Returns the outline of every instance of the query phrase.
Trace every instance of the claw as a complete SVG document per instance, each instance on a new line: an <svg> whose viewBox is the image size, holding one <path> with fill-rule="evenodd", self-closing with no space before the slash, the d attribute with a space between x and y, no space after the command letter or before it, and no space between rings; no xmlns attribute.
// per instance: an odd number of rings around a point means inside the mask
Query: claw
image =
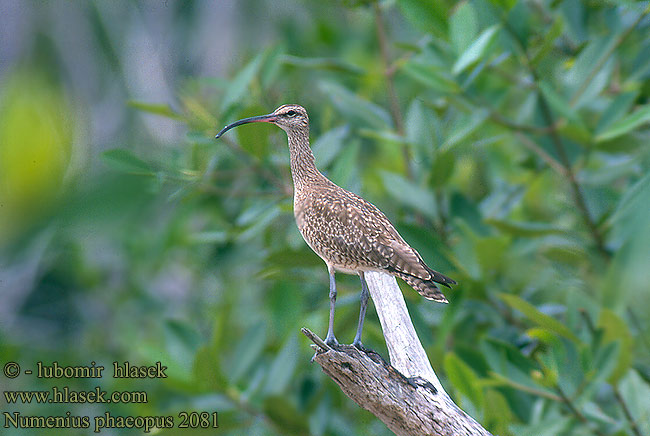
<svg viewBox="0 0 650 436"><path fill-rule="evenodd" d="M328 335L325 340L324 342L328 345L331 346L337 346L340 344L334 335L330 336Z"/></svg>

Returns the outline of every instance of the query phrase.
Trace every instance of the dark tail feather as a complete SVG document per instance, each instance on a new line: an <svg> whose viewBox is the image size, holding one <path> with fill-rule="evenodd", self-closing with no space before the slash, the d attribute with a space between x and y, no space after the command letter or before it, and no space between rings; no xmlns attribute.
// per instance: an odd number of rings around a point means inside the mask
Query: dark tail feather
<svg viewBox="0 0 650 436"><path fill-rule="evenodd" d="M437 283L441 284L451 289L450 284L457 284L457 282L450 278L436 271L432 270L425 265L424 265L428 271L432 276L432 280Z"/></svg>
<svg viewBox="0 0 650 436"><path fill-rule="evenodd" d="M431 280L426 281L411 275L400 273L396 274L396 276L402 279L422 296L427 299L443 303L448 303L448 301L444 295ZM438 275L446 279L451 283L455 283L454 281L439 274ZM446 283L438 282L447 286L449 286Z"/></svg>

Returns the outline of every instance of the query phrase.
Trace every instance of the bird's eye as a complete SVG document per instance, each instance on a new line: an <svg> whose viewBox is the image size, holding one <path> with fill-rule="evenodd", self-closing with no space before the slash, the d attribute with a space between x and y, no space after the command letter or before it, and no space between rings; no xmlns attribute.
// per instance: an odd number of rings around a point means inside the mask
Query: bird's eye
<svg viewBox="0 0 650 436"><path fill-rule="evenodd" d="M296 111L292 110L290 110L286 112L286 116L292 117L296 115L297 114Z"/></svg>

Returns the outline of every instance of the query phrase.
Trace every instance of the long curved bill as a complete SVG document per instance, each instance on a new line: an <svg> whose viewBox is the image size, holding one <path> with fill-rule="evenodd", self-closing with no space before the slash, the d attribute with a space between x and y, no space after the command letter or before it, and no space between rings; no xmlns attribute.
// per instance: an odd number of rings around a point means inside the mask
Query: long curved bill
<svg viewBox="0 0 650 436"><path fill-rule="evenodd" d="M224 133L233 128L244 124L256 122L273 122L276 120L276 116L272 114L268 114L266 115L256 116L242 119L234 122L224 127L215 137L216 140L221 137Z"/></svg>

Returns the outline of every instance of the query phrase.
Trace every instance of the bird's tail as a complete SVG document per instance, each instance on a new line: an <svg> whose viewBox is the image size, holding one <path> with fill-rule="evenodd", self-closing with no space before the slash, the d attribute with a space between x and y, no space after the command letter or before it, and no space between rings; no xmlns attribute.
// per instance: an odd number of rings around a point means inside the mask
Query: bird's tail
<svg viewBox="0 0 650 436"><path fill-rule="evenodd" d="M427 299L442 303L448 303L448 301L442 292L438 288L434 282L438 278L434 275L434 280L425 280L408 274L399 273L395 275L402 279L422 296ZM454 281L438 273L435 273L447 280L440 283L448 287L448 283L455 283Z"/></svg>

